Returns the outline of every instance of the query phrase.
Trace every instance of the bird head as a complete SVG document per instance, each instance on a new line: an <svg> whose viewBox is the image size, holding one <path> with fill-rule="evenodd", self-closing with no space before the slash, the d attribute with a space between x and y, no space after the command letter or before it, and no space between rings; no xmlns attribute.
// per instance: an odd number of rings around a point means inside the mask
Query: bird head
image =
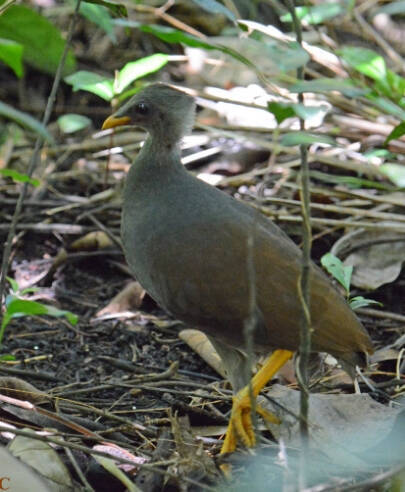
<svg viewBox="0 0 405 492"><path fill-rule="evenodd" d="M184 135L190 132L193 124L195 109L195 103L194 98L179 90L171 86L164 84L152 84L143 89L136 94L112 115L105 120L102 128L107 129L128 124L132 124L141 127L150 133L151 137L169 146L178 143Z"/></svg>

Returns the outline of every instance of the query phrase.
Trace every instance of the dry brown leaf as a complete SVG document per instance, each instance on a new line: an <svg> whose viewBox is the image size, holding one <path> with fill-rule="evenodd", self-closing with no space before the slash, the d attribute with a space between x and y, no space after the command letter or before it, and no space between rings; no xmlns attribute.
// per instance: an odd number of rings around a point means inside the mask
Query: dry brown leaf
<svg viewBox="0 0 405 492"><path fill-rule="evenodd" d="M133 281L128 284L111 300L109 304L99 311L96 315L97 317L102 316L109 314L114 314L132 310L137 310L141 306L143 299L145 295L145 291L137 281Z"/></svg>
<svg viewBox="0 0 405 492"><path fill-rule="evenodd" d="M112 246L113 243L109 236L103 231L94 231L89 233L74 241L70 246L69 250L80 251L90 251L104 249Z"/></svg>
<svg viewBox="0 0 405 492"><path fill-rule="evenodd" d="M376 289L382 285L392 282L399 276L402 266L405 261L405 235L398 233L391 233L389 234L385 231L373 231L360 229L342 236L334 245L331 251L334 255L339 257L345 265L349 265L354 267L353 273L351 281L354 286L367 290L372 290ZM391 224L387 221L383 221L379 224Z"/></svg>
<svg viewBox="0 0 405 492"><path fill-rule="evenodd" d="M4 447L0 447L0 459L2 470L2 475L0 483L2 490L10 489L10 492L13 490L18 491L29 490L33 492L50 492L54 491L49 482L30 466L24 463L19 459L13 456L11 452Z"/></svg>
<svg viewBox="0 0 405 492"><path fill-rule="evenodd" d="M205 334L198 330L194 329L182 329L179 334L179 338L189 345L196 353L200 355L202 359L224 378L226 378L225 369L221 359Z"/></svg>
<svg viewBox="0 0 405 492"><path fill-rule="evenodd" d="M18 399L28 401L34 404L38 404L43 403L49 400L49 397L43 392L39 390L31 384L21 379L14 377L9 377L0 377L0 393L4 395L9 397Z"/></svg>
<svg viewBox="0 0 405 492"><path fill-rule="evenodd" d="M364 452L377 446L379 442L383 441L390 432L393 427L401 409L388 407L375 401L367 394L311 394L309 401L309 426L312 445L333 459L342 459L355 467L365 464L354 455ZM281 425L268 424L272 432L277 439L282 438L287 445L300 447L299 423L297 418L281 409L278 405L274 405L265 400L260 402L264 407L279 417L282 422ZM300 392L278 385L273 385L267 394L277 402L299 416Z"/></svg>

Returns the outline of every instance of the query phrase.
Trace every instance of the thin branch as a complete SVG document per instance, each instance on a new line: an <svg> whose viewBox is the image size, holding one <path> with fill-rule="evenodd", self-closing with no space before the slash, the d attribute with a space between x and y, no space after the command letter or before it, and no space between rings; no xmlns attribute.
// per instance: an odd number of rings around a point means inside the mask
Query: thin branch
<svg viewBox="0 0 405 492"><path fill-rule="evenodd" d="M300 425L301 443L299 484L300 488L305 488L308 453L309 449L309 433L308 418L309 400L308 377L308 363L311 350L311 327L310 304L310 267L311 241L310 202L309 177L308 152L306 144L300 145L301 168L301 184L302 188L301 205L301 211L303 223L303 248L301 274L299 279L298 292L301 301L302 307L300 338L299 359L297 370L297 377L300 388ZM286 2L288 9L291 14L298 44L302 47L302 35L300 23L296 15L294 1L288 0ZM297 68L297 77L300 81L304 79L304 67ZM300 130L305 131L305 121L300 117ZM300 92L298 99L300 104L304 104L304 96Z"/></svg>

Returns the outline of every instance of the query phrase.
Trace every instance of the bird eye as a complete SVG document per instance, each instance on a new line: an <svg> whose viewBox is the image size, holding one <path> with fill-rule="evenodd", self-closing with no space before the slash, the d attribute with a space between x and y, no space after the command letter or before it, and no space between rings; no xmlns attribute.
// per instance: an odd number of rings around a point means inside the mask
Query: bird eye
<svg viewBox="0 0 405 492"><path fill-rule="evenodd" d="M144 115L148 113L149 109L148 105L142 102L141 102L136 105L136 112L140 114Z"/></svg>

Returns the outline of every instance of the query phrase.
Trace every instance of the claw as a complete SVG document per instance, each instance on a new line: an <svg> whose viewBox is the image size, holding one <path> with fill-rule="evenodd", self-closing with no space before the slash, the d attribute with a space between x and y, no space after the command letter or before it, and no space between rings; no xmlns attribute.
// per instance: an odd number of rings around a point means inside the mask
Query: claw
<svg viewBox="0 0 405 492"><path fill-rule="evenodd" d="M255 398L266 384L273 376L292 356L292 352L284 350L276 350L270 357L258 373L252 378L251 386L246 386L233 397L233 403L231 415L226 434L221 450L221 454L230 453L236 450L238 438L248 447L253 447L256 443L256 438L252 421L252 402L251 393ZM266 420L272 423L280 423L279 419L270 412L258 405L255 405L255 411Z"/></svg>

